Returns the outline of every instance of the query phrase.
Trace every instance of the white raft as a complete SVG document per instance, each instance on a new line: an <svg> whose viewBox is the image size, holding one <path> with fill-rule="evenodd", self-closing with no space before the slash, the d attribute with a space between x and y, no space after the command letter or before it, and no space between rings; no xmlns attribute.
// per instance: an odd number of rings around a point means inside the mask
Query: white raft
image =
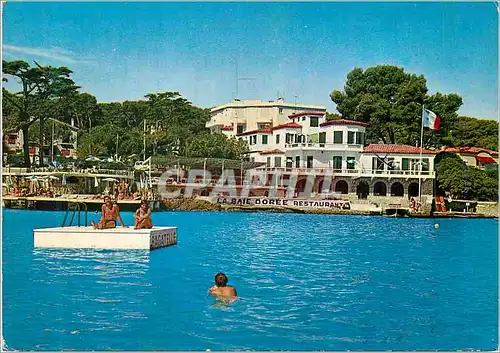
<svg viewBox="0 0 500 353"><path fill-rule="evenodd" d="M58 227L52 228L34 229L34 244L35 248L80 248L103 249L141 249L152 250L177 244L177 227L156 227L149 229L134 230L132 227L128 228L119 227L111 229L100 230L96 230L92 227L80 227L72 226L70 227Z"/></svg>

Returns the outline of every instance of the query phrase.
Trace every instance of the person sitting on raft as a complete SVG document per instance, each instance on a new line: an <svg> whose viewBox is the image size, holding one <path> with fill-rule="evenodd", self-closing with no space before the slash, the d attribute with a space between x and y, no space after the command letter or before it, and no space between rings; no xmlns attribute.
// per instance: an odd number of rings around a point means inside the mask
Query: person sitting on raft
<svg viewBox="0 0 500 353"><path fill-rule="evenodd" d="M237 295L236 288L232 286L227 286L228 281L228 277L223 273L217 273L215 276L215 286L212 286L209 291L209 294L218 297L230 298L234 298L238 296Z"/></svg>
<svg viewBox="0 0 500 353"><path fill-rule="evenodd" d="M94 229L105 229L116 228L116 219L120 222L121 226L128 228L124 223L122 219L120 214L118 205L112 203L110 196L104 196L104 203L101 208L102 212L102 216L100 220L96 225L94 221L90 222Z"/></svg>
<svg viewBox="0 0 500 353"><path fill-rule="evenodd" d="M141 203L140 207L135 213L135 220L134 229L150 229L153 227L151 217L151 210L149 206L147 201L143 200Z"/></svg>

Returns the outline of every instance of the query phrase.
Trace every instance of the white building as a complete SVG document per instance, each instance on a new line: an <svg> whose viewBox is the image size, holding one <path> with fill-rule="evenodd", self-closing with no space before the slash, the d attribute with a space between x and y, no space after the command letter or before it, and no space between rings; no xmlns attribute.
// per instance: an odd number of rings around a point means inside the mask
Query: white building
<svg viewBox="0 0 500 353"><path fill-rule="evenodd" d="M290 114L287 122L237 134L237 138L247 142L250 149L249 157L251 161L266 163L264 168L270 172L285 173L295 171L305 175L319 175L312 189L316 192L322 192L325 173L332 177L331 190L338 193L350 195L357 199L362 198L369 198L376 201L378 197L395 196L394 201L403 202L411 196L418 196L420 183L422 195L433 195L434 159L436 151L422 150L422 170L419 170L420 160L420 148L406 145L376 144L365 145L365 132L367 123L342 119L326 121L325 114L316 111Z"/></svg>
<svg viewBox="0 0 500 353"><path fill-rule="evenodd" d="M295 103L288 103L281 98L275 101L247 100L242 101L237 99L230 103L215 107L211 109L211 119L205 125L213 132L221 132L228 136L232 136L249 131L265 128L267 126L275 126L289 122L289 115L299 112L315 112L324 115L327 109L324 106Z"/></svg>
<svg viewBox="0 0 500 353"><path fill-rule="evenodd" d="M280 174L278 186L286 185L292 172L300 173L295 190L299 192L305 188L305 184L311 180L310 176L314 175L313 193L320 193L328 189L350 200L367 199L375 203L394 202L403 205L407 204L409 197L418 196L420 190L422 195L432 197L434 178L434 157L438 151L422 150L422 167L420 171L420 147L401 145L373 144L366 146L365 141L366 123L346 119L326 120L326 109L320 106L308 105L290 105L279 100L275 102L249 101L242 102L238 101L212 109L212 120L206 124L213 132L220 132L248 143L250 152L248 159L266 164L259 169L265 169L269 174Z"/></svg>

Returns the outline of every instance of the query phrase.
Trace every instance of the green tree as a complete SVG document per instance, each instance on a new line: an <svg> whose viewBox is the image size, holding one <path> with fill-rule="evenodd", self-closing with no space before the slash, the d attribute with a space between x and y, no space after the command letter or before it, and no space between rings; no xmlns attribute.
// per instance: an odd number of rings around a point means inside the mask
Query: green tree
<svg viewBox="0 0 500 353"><path fill-rule="evenodd" d="M106 154L107 153L107 149L103 146L97 143L90 141L86 141L78 145L76 152L76 155L81 158L86 158L90 156L102 156Z"/></svg>
<svg viewBox="0 0 500 353"><path fill-rule="evenodd" d="M3 97L11 103L17 109L18 119L18 124L23 133L23 146L25 162L26 166L30 167L29 150L29 128L38 118L40 125L40 134L39 147L43 147L43 132L44 118L40 112L40 107L45 107L46 100L53 100L58 101L74 93L78 88L70 77L72 71L65 67L60 67L42 66L36 63L34 67L23 61L18 60L16 61L3 61L3 74L5 75L2 80L7 81L9 76L17 79L20 86L20 91L13 93L3 94ZM40 163L43 163L43 148L40 148Z"/></svg>
<svg viewBox="0 0 500 353"><path fill-rule="evenodd" d="M456 122L450 132L450 146L467 146L478 147L493 150L498 150L498 122L493 120L478 119L464 116L459 116Z"/></svg>
<svg viewBox="0 0 500 353"><path fill-rule="evenodd" d="M241 159L248 150L248 146L246 142L234 139L235 138L228 138L222 134L215 134L206 133L204 134L195 136L188 141L184 155L187 157L201 157L214 158L237 159Z"/></svg>
<svg viewBox="0 0 500 353"><path fill-rule="evenodd" d="M478 168L466 165L464 161L454 154L449 154L442 157L436 161L436 174L438 191L443 192L449 192L455 198L464 198L472 200L485 201L496 201L498 197L498 171L496 167L491 170L482 170Z"/></svg>
<svg viewBox="0 0 500 353"><path fill-rule="evenodd" d="M344 119L350 119L365 122L370 124L367 129L367 141L373 143L398 143L414 145L420 141L420 133L422 110L423 104L441 117L442 128L437 132L425 131L424 146L431 147L440 145L443 139L449 132L449 128L456 120L458 108L462 105L462 99L456 94L443 95L438 93L432 96L427 95L426 80L424 76L407 73L401 67L386 65L367 68L364 72L361 68L356 68L348 73L346 83L343 91L335 90L330 95L331 100L337 105L337 109Z"/></svg>
<svg viewBox="0 0 500 353"><path fill-rule="evenodd" d="M326 121L342 119L342 116L340 114L336 113L334 113L326 112Z"/></svg>

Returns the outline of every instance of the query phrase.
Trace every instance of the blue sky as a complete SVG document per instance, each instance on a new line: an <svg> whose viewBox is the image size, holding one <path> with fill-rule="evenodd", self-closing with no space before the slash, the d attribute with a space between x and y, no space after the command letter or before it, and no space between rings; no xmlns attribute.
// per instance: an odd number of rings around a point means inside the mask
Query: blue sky
<svg viewBox="0 0 500 353"><path fill-rule="evenodd" d="M465 99L460 114L483 118L497 118L498 76L498 17L494 3L225 3L8 3L4 4L3 25L3 59L36 60L44 64L69 66L74 72L74 79L82 88L102 101L133 100L142 98L147 92L177 91L198 106L207 107L228 103L236 94L236 67L240 78L249 78L238 82L238 98L272 100L279 94L292 103L297 95L297 102L325 105L330 112L336 109L329 96L332 90L343 88L347 73L355 67L365 68L380 64L390 64L404 67L406 71L425 75L429 92L458 93Z"/></svg>

